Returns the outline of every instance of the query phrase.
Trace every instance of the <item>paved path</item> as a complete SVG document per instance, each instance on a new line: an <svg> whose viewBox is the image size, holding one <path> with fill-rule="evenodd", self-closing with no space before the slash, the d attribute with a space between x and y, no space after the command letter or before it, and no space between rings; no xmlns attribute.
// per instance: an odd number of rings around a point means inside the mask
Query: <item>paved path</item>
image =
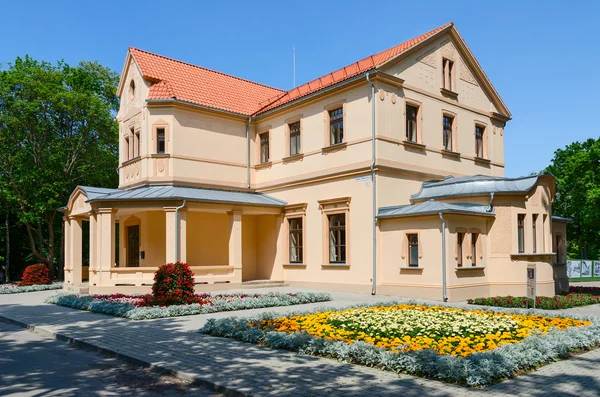
<svg viewBox="0 0 600 397"><path fill-rule="evenodd" d="M254 345L198 334L197 330L209 317L245 316L262 310L254 310L135 322L41 303L52 291L0 296L0 316L35 326L38 332L56 333L145 362L175 371L178 375L205 381L221 390L236 391L240 394L262 396L433 396L600 396L600 349L546 366L537 371L507 381L483 391L450 385L436 381L392 373L317 357L306 356L284 351L270 350ZM392 299L367 295L334 293L334 301L327 305L341 306L361 302L371 302ZM322 303L267 310L284 313L290 311L322 306Z"/></svg>
<svg viewBox="0 0 600 397"><path fill-rule="evenodd" d="M172 376L160 375L143 367L93 352L74 348L63 342L25 330L21 327L0 322L0 395L19 397L44 395L61 396L90 396L94 395L111 396L146 396L150 397L167 396L223 396L201 386L193 386L187 381Z"/></svg>

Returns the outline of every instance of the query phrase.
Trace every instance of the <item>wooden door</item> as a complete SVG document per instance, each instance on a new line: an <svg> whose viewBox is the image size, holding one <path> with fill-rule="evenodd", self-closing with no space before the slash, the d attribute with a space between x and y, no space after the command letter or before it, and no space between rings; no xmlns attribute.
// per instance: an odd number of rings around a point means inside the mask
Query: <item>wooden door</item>
<svg viewBox="0 0 600 397"><path fill-rule="evenodd" d="M134 226L128 226L127 229L127 267L138 267L140 254L139 249L139 224Z"/></svg>

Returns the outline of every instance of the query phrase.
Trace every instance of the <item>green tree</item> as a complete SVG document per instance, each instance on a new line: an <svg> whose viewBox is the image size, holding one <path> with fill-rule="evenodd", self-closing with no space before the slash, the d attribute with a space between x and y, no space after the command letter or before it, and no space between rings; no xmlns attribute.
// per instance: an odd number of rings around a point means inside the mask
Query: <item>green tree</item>
<svg viewBox="0 0 600 397"><path fill-rule="evenodd" d="M557 183L557 193L553 208L554 215L572 218L575 222L568 226L568 253L570 257L600 258L600 138L596 139L591 138L583 142L575 142L562 149L556 150L552 163L545 169L556 177Z"/></svg>
<svg viewBox="0 0 600 397"><path fill-rule="evenodd" d="M61 240L62 218L56 209L65 205L70 194L77 185L91 185L113 187L117 185L118 145L118 125L114 117L119 105L116 89L118 82L117 74L95 62L83 62L74 68L61 61L55 65L34 60L27 56L23 59L18 58L4 70L0 71L0 166L0 196L4 202L0 207L9 207L17 223L24 226L33 256L50 267L52 274L56 263L56 251Z"/></svg>

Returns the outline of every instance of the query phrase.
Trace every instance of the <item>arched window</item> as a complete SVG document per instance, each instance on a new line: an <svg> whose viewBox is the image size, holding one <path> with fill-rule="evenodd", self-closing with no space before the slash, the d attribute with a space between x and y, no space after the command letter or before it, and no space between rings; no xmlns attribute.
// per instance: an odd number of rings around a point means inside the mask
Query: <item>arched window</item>
<svg viewBox="0 0 600 397"><path fill-rule="evenodd" d="M134 99L135 95L135 84L134 80L131 80L129 87L129 98L130 100Z"/></svg>

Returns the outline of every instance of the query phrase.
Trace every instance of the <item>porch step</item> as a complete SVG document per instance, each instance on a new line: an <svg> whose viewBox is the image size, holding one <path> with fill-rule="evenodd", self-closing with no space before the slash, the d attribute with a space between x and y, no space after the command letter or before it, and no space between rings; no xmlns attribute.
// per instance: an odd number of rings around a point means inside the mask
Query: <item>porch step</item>
<svg viewBox="0 0 600 397"><path fill-rule="evenodd" d="M243 289L248 289L267 288L280 287L284 287L289 286L283 281L261 280L251 280L253 281L248 281L242 282L241 287Z"/></svg>

